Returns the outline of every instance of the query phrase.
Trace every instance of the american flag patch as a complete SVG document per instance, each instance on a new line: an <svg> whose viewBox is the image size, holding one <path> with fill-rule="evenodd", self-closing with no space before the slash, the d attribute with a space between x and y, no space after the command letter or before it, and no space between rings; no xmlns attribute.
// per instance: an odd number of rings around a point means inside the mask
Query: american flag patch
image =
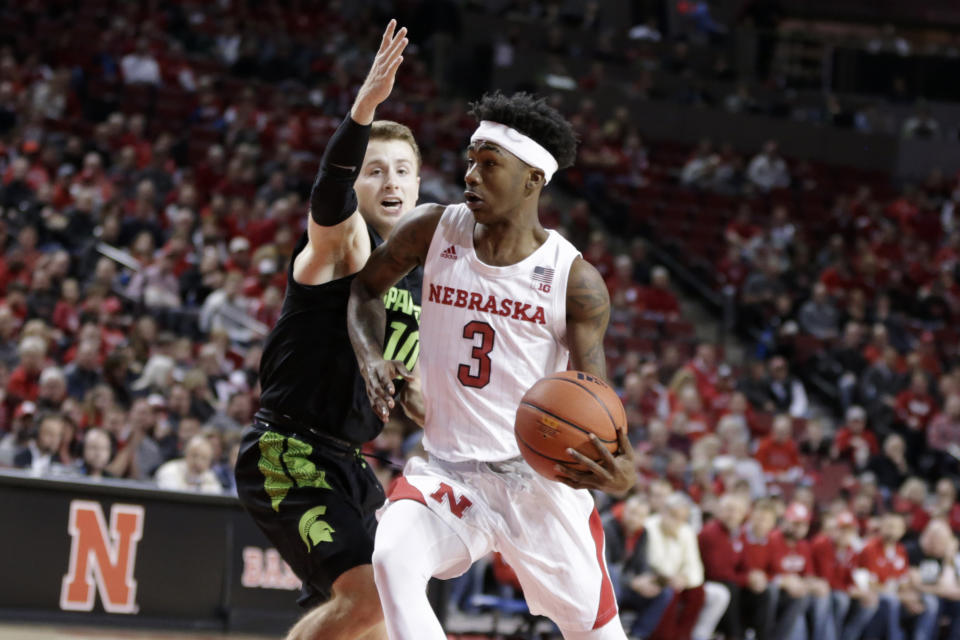
<svg viewBox="0 0 960 640"><path fill-rule="evenodd" d="M532 277L534 282L534 286L535 288L537 283L550 284L554 275L554 269L542 266L535 266Z"/></svg>

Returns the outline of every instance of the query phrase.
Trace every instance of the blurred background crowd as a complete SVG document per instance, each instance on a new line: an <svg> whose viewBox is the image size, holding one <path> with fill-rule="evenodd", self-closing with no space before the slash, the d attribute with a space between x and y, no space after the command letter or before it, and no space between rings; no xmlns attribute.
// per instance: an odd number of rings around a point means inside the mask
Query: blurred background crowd
<svg viewBox="0 0 960 640"><path fill-rule="evenodd" d="M960 282L960 176L927 151L931 165L895 171L804 153L791 157L767 130L847 136L867 159L879 145L960 145L960 30L913 17L908 2L888 8L909 27L900 29L855 12L845 21L817 20L817 2L573 1L243 2L0 1L0 464L51 477L127 478L191 492L230 493L238 438L257 408L260 343L280 313L290 252L306 221L306 199L322 148L350 105L386 19L399 16L414 41L394 95L377 114L411 126L424 153L421 201L456 202L462 193L462 148L474 126L465 102L494 86L543 92L572 120L582 140L577 163L543 199L542 221L567 235L606 278L614 308L606 343L609 374L627 409L641 478L636 496L604 506L608 554L636 637L758 638L960 637L957 479L960 474ZM417 447L418 431L396 419L368 449L386 486ZM750 139L715 126L708 137L637 119L640 108L735 118L760 131ZM490 585L471 577L454 590L454 606L471 611L470 594ZM513 578L494 560L490 576L508 602Z"/></svg>

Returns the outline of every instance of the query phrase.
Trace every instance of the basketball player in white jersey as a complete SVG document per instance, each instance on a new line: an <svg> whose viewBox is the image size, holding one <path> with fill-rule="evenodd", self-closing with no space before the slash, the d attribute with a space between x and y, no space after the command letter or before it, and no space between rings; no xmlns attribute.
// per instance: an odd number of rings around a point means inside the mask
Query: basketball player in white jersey
<svg viewBox="0 0 960 640"><path fill-rule="evenodd" d="M394 379L409 374L400 362L384 361L380 347L385 316L381 296L413 267L424 266L419 365L425 408L424 445L431 459L412 459L390 497L376 535L373 565L389 637L393 640L442 640L446 637L425 596L428 578L460 576L474 561L498 550L518 574L530 611L551 617L567 640L625 640L604 558L602 525L587 487L623 494L635 483L632 448L623 433L616 458L595 443L602 456L599 465L579 456L589 471L563 470L564 483L540 477L520 456L513 432L514 413L524 392L542 377L567 368L567 363L598 378L605 378L603 339L609 316L609 298L602 278L563 237L542 227L538 218L539 194L558 168L572 165L577 143L570 124L542 100L523 93L508 97L498 93L484 97L471 111L480 122L468 148L465 203L450 206L424 205L399 222L389 239L375 250L353 283L348 311L348 328L375 413L385 418L394 404Z"/></svg>

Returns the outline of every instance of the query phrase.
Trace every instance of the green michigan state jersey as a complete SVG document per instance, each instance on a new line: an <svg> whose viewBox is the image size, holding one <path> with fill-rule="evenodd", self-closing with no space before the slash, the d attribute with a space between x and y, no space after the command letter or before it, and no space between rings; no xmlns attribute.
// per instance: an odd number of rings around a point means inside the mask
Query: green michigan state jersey
<svg viewBox="0 0 960 640"><path fill-rule="evenodd" d="M296 247L287 273L287 289L280 317L266 340L260 366L261 406L337 438L358 444L371 440L379 433L383 423L373 414L347 332L346 312L353 275L319 285L302 285L293 279L293 260L306 245L308 236L304 231ZM419 355L419 324L423 269L418 267L384 295L386 322L384 337L384 358L399 360L412 369ZM368 226L372 247L380 246L382 239Z"/></svg>

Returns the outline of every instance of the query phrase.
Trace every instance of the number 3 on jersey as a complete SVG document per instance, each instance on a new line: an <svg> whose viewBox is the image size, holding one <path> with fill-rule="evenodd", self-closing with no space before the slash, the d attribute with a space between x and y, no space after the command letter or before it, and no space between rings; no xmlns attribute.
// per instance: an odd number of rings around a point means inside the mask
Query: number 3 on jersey
<svg viewBox="0 0 960 640"><path fill-rule="evenodd" d="M487 322L477 321L471 321L464 326L463 335L465 339L474 340L477 335L481 336L480 344L475 344L471 352L471 358L477 364L460 364L458 368L458 379L462 385L475 388L483 388L489 383L491 374L491 362L489 354L494 349L495 331ZM477 371L476 376L470 372L475 365Z"/></svg>

